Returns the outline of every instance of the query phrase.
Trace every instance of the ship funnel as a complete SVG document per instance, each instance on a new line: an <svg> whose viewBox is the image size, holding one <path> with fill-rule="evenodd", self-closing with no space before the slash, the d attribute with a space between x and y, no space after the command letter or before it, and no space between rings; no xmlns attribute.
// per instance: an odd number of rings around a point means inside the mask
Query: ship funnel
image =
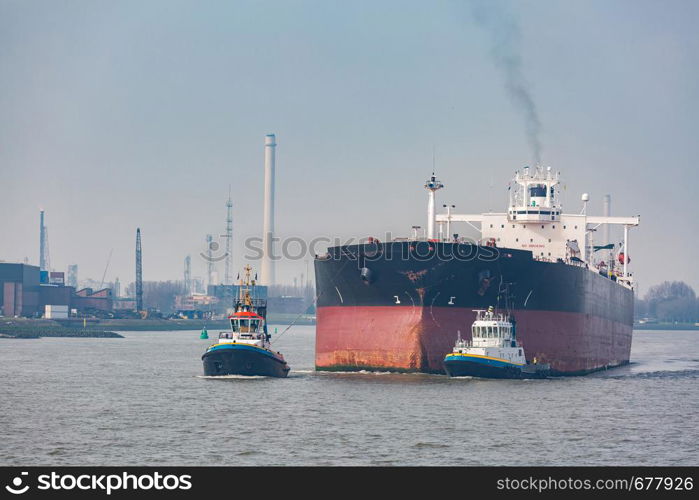
<svg viewBox="0 0 699 500"><path fill-rule="evenodd" d="M260 283L269 287L275 283L275 265L273 258L274 216L275 176L275 158L276 138L274 134L269 134L265 136L264 159L264 197L263 220L263 258L262 256Z"/></svg>
<svg viewBox="0 0 699 500"><path fill-rule="evenodd" d="M611 195L605 194L603 200L603 217L611 217ZM610 242L610 225L605 223L603 230L603 240L602 244L607 246Z"/></svg>

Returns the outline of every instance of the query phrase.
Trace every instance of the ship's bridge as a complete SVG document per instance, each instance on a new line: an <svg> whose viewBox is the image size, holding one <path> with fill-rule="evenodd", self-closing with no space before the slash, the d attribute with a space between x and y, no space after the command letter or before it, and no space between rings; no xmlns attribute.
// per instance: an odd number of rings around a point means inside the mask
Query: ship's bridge
<svg viewBox="0 0 699 500"><path fill-rule="evenodd" d="M550 168L537 167L533 170L526 166L522 172L517 172L509 189L509 205L506 213L452 214L453 205L445 205L447 213L434 216L439 229L439 238L428 238L434 241L460 242L459 235L452 232L452 223L463 222L480 233L481 239L479 243L488 246L532 251L532 257L538 260L552 262L564 262L571 265L586 267L592 271L600 273L629 287L633 286L632 277L628 270L629 259L629 229L640 224L640 216L612 217L608 213L600 217L587 215L586 209L590 197L586 192L582 197L583 207L580 213L563 213L558 191L559 173L553 173ZM619 226L623 227L623 241L618 244L601 234L602 241L594 240L599 227ZM601 249L610 250L601 261L601 254L594 254ZM430 203L434 203L434 197L431 191ZM433 218L433 211L429 210L429 219ZM604 263L606 271L601 268L600 262ZM614 262L619 262L620 268Z"/></svg>
<svg viewBox="0 0 699 500"><path fill-rule="evenodd" d="M522 172L517 172L514 179L514 185L510 186L510 201L507 215L509 221L520 223L534 222L543 223L559 222L561 214L561 208L556 187L559 183L559 173L553 174L550 167L545 170L541 167L536 167L533 172L526 166Z"/></svg>
<svg viewBox="0 0 699 500"><path fill-rule="evenodd" d="M475 310L477 316L472 326L472 341L471 345L474 347L502 347L509 346L514 337L514 332L513 325L505 315L496 313L490 310Z"/></svg>

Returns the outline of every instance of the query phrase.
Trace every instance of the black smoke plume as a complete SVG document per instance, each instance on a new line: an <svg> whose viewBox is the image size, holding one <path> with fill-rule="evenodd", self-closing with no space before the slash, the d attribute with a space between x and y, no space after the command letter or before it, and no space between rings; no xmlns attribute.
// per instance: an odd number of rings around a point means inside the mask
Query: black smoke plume
<svg viewBox="0 0 699 500"><path fill-rule="evenodd" d="M505 88L512 101L524 119L526 136L532 152L532 159L535 165L539 165L541 161L542 147L540 138L541 130L541 124L536 106L528 83L524 76L522 58L520 53L521 41L521 35L517 21L503 7L500 2L492 0L473 1L473 16L478 25L485 29L491 37L491 55L496 66L503 75Z"/></svg>

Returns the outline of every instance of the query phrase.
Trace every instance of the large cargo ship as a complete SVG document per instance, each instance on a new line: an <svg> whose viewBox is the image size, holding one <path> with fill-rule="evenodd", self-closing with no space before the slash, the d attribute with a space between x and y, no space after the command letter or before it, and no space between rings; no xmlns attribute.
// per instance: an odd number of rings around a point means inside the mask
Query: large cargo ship
<svg viewBox="0 0 699 500"><path fill-rule="evenodd" d="M421 238L415 226L413 237L383 242L370 238L361 244L330 247L327 253L316 257L315 266L317 293L316 368L320 370L379 370L443 373L443 358L452 349L459 334L470 341L470 326L475 319L473 310L502 305L506 295L518 326L518 338L522 341L527 358L550 364L552 374L566 375L581 374L629 363L633 317L633 277L629 271L628 230L639 224L639 217L587 216L587 195L583 195L582 213L563 214L559 196L559 174L541 167L525 168L510 183L508 212L467 215L435 213L435 192L444 186L433 175L425 184L429 196L426 234ZM599 227L623 226L623 242L596 241ZM468 241L451 232L456 223L468 224L480 232L480 240Z"/></svg>

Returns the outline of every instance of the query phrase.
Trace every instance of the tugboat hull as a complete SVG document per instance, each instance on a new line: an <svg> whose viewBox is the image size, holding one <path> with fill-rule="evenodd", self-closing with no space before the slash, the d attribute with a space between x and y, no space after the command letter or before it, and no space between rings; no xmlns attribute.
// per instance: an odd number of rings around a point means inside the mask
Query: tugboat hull
<svg viewBox="0 0 699 500"><path fill-rule="evenodd" d="M482 378L507 379L546 378L551 370L546 366L542 366L538 369L536 365L517 365L498 360L486 358L465 356L447 356L444 361L444 368L448 375L452 377L468 376Z"/></svg>
<svg viewBox="0 0 699 500"><path fill-rule="evenodd" d="M240 375L247 376L262 376L286 378L290 369L285 361L269 351L251 346L237 345L228 345L226 346L216 346L205 353L202 357L204 372L206 376Z"/></svg>

